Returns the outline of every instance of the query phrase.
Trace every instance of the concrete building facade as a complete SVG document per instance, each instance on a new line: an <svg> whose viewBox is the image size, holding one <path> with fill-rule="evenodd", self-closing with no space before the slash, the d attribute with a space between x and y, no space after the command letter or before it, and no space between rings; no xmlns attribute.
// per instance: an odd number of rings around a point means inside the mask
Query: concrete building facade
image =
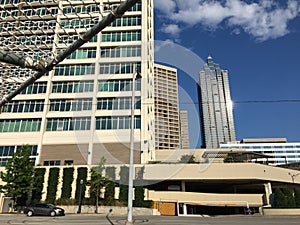
<svg viewBox="0 0 300 225"><path fill-rule="evenodd" d="M179 119L180 117L180 148L183 149L188 149L190 148L189 135L188 117L188 111L186 110L180 110L179 115L180 113Z"/></svg>
<svg viewBox="0 0 300 225"><path fill-rule="evenodd" d="M228 70L222 70L219 65L214 62L211 56L207 57L207 62L204 66L202 71L200 71L199 90L200 113L200 117L202 141L202 148L218 148L221 143L225 143L229 141L235 141L236 139L232 105L228 75Z"/></svg>
<svg viewBox="0 0 300 225"><path fill-rule="evenodd" d="M142 79L135 82L136 107L134 112L135 118L135 163L145 163L155 157L154 100L153 4L152 0L140 1L140 2L87 43L77 50L53 70L25 90L12 101L4 106L0 118L0 159L1 165L5 165L7 160L18 147L27 144L32 148L32 157L36 159L36 165L72 165L97 164L102 156L106 158L108 163L125 163L129 161L130 125L132 87L133 79L136 69L141 73ZM45 2L36 0L21 4L10 5L0 10L4 21L1 25L12 24L11 32L24 30L25 37L32 41L22 43L28 47L40 46L45 43L40 41L49 39L49 43L43 47L45 52L56 54L68 45L78 39L78 34L72 32L75 25L77 31L81 32L99 21L123 1L118 0L77 1L74 5L62 0ZM0 37L2 43L13 43L7 32L2 30ZM9 16L16 10L20 11L14 17ZM11 76L19 71L11 69ZM69 31L69 35L64 35L64 31ZM48 34L41 33L40 29ZM77 13L75 18L74 9Z"/></svg>
<svg viewBox="0 0 300 225"><path fill-rule="evenodd" d="M178 97L178 90L177 69L172 67L161 65L156 63L154 67L154 83L155 87L154 91L155 113L155 132L156 150L170 150L174 149L179 148L180 144L180 124L179 120Z"/></svg>

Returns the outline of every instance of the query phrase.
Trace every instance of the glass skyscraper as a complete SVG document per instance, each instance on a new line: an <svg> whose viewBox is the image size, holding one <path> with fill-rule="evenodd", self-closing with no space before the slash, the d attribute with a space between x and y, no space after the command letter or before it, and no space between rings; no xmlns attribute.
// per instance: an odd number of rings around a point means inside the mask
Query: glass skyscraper
<svg viewBox="0 0 300 225"><path fill-rule="evenodd" d="M231 141L235 141L236 137L234 123L233 113L228 76L228 70L221 70L219 65L214 62L211 56L207 57L207 62L204 66L202 71L200 71L199 93L200 111L201 130L202 140L202 148L219 148L221 143L225 143Z"/></svg>

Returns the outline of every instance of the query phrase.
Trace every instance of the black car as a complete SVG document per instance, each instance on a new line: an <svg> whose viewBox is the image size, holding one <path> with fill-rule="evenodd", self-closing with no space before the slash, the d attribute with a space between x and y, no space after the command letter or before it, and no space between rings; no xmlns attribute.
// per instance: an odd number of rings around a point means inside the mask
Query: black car
<svg viewBox="0 0 300 225"><path fill-rule="evenodd" d="M39 204L33 204L25 207L24 209L24 213L28 215L27 216L39 215L52 216L61 216L65 215L65 213L64 209L55 206L51 204L41 203L37 203Z"/></svg>

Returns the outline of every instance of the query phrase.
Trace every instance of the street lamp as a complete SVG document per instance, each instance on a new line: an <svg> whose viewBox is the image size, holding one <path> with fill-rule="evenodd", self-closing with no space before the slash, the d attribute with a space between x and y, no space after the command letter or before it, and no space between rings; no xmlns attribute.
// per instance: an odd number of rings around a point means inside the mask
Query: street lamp
<svg viewBox="0 0 300 225"><path fill-rule="evenodd" d="M127 218L126 225L131 225L133 224L132 220L133 202L133 181L134 161L134 121L135 99L135 80L138 80L142 78L141 74L138 71L137 66L133 71L132 86L132 90L131 109L131 130L130 149L130 154L129 167L128 196L128 213Z"/></svg>
<svg viewBox="0 0 300 225"><path fill-rule="evenodd" d="M295 183L295 179L299 174L300 176L300 173L294 174L293 174L289 172L288 174L291 176L293 184Z"/></svg>
<svg viewBox="0 0 300 225"><path fill-rule="evenodd" d="M80 182L80 186L79 199L79 203L77 213L78 214L82 213L81 212L82 197L82 191L83 181L81 178Z"/></svg>

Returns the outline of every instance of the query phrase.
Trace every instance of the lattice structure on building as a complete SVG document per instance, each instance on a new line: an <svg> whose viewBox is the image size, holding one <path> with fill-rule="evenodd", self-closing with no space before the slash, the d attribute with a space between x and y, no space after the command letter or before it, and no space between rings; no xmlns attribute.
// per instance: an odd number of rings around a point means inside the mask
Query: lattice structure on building
<svg viewBox="0 0 300 225"><path fill-rule="evenodd" d="M37 79L53 69L56 65L73 54L93 54L86 50L79 51L81 46L90 42L97 42L97 38L96 34L121 16L127 11L133 10L138 0L129 0L127 1L115 0L27 0L0 0L0 11L0 107Z"/></svg>

